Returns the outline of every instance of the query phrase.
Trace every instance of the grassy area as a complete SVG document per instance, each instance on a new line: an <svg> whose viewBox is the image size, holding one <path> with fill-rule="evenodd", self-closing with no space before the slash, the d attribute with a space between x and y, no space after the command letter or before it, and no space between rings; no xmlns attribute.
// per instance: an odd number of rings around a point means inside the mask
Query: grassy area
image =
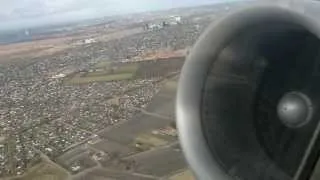
<svg viewBox="0 0 320 180"><path fill-rule="evenodd" d="M104 76L106 76L110 74L110 72L106 71L93 71L95 72L90 72L86 73L86 75L84 76L89 77Z"/></svg>
<svg viewBox="0 0 320 180"><path fill-rule="evenodd" d="M182 172L181 172L170 177L169 180L195 180L195 179L191 171L190 170L186 170Z"/></svg>
<svg viewBox="0 0 320 180"><path fill-rule="evenodd" d="M155 135L147 133L142 133L144 134L139 134L135 139L131 145L137 149L135 150L142 151L147 151L155 147L162 146L168 144L168 141L165 140L161 138L155 136Z"/></svg>
<svg viewBox="0 0 320 180"><path fill-rule="evenodd" d="M123 80L127 80L132 79L136 72L139 66L137 63L130 63L126 64L122 63L118 64L114 64L111 62L105 61L97 64L94 68L96 68L82 75L80 74L84 72L80 72L76 74L71 77L67 77L65 80L65 84L84 84L94 82L116 81Z"/></svg>
<svg viewBox="0 0 320 180"><path fill-rule="evenodd" d="M16 180L67 180L68 178L68 174L60 169L46 162L42 162L37 165L29 170L24 176L17 178L13 179Z"/></svg>
<svg viewBox="0 0 320 180"><path fill-rule="evenodd" d="M103 68L107 69L109 68L111 69L113 67L118 67L118 70L117 68L116 73L127 72L129 71L130 72L137 70L138 66L138 63L119 63L108 61L103 61L98 63L92 68L95 69L99 69Z"/></svg>
<svg viewBox="0 0 320 180"><path fill-rule="evenodd" d="M97 71L90 72L86 74L87 77L100 76L113 75L117 74L134 73L136 72L138 68L138 64L126 64L118 67L116 66L112 68L110 67L104 69L100 69Z"/></svg>
<svg viewBox="0 0 320 180"><path fill-rule="evenodd" d="M100 62L96 64L95 64L94 68L101 68L108 67L113 63L110 61L102 61Z"/></svg>
<svg viewBox="0 0 320 180"><path fill-rule="evenodd" d="M128 64L120 66L119 68L114 71L114 73L134 73L136 72L138 68L138 64L134 63L136 64Z"/></svg>
<svg viewBox="0 0 320 180"><path fill-rule="evenodd" d="M169 90L176 90L178 85L178 82L173 80L170 80L165 83L165 88L167 88Z"/></svg>
<svg viewBox="0 0 320 180"><path fill-rule="evenodd" d="M95 76L87 77L89 76L83 77L75 77L70 79L65 82L67 84L83 84L95 82L115 81L122 80L127 80L132 78L134 74L132 73L124 73L122 74L116 74L101 76Z"/></svg>
<svg viewBox="0 0 320 180"><path fill-rule="evenodd" d="M168 142L164 140L154 136L151 134L143 134L139 135L136 139L136 143L137 142L144 144L148 144L150 146L155 147L164 145L168 143Z"/></svg>

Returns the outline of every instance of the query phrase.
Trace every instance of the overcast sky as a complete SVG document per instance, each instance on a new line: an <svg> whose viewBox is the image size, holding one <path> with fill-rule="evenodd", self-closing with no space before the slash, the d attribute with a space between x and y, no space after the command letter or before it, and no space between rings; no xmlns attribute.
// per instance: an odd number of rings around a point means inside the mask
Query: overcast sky
<svg viewBox="0 0 320 180"><path fill-rule="evenodd" d="M0 0L0 30L7 29L11 29L31 26L45 24L51 24L71 21L104 16L137 12L157 10L187 6L201 5L227 1L236 1L234 0Z"/></svg>

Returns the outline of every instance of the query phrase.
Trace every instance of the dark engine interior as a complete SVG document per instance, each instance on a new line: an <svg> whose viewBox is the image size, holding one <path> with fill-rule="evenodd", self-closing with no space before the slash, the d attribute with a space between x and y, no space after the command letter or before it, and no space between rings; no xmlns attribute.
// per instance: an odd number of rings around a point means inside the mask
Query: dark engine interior
<svg viewBox="0 0 320 180"><path fill-rule="evenodd" d="M231 38L227 45L212 62L212 66L208 74L202 96L202 124L205 136L211 152L221 162L221 166L233 177L243 177L243 179L279 179L283 180L290 179L299 173L303 176L310 173L298 171L302 161L306 161L308 166L313 166L318 155L315 132L317 129L319 116L320 88L320 40L306 29L293 23L287 23L274 20L270 21L252 24L245 27ZM311 99L314 112L309 122L299 127L289 127L280 120L277 113L277 105L281 97L286 93L293 91L302 92ZM316 148L311 151L307 148L311 145ZM304 159L306 152L310 155L308 159Z"/></svg>

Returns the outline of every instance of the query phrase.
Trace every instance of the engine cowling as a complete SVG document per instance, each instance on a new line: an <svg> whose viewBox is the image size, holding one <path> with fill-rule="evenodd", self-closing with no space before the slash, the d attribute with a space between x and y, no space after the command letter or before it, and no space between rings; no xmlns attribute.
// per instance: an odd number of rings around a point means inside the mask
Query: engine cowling
<svg viewBox="0 0 320 180"><path fill-rule="evenodd" d="M258 7L248 8L232 14L212 25L203 33L190 52L183 67L180 77L178 89L176 111L179 136L186 159L198 179L205 179L227 180L236 179L255 180L260 179L271 180L309 179L319 154L319 132L320 76L320 27L318 22L307 16L284 8L272 6Z"/></svg>

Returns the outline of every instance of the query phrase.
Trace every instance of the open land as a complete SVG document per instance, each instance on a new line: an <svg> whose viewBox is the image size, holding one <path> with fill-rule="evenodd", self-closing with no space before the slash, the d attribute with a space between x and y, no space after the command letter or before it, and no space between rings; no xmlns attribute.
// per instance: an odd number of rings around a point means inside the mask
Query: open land
<svg viewBox="0 0 320 180"><path fill-rule="evenodd" d="M11 179L14 180L31 180L29 179L36 180L67 180L68 178L68 173L63 170L55 165L45 161L41 161L40 163L33 167L28 170L28 173L20 177L14 178Z"/></svg>
<svg viewBox="0 0 320 180"><path fill-rule="evenodd" d="M189 170L185 170L183 171L173 175L170 177L169 176L169 180L193 180L195 179L191 171Z"/></svg>

